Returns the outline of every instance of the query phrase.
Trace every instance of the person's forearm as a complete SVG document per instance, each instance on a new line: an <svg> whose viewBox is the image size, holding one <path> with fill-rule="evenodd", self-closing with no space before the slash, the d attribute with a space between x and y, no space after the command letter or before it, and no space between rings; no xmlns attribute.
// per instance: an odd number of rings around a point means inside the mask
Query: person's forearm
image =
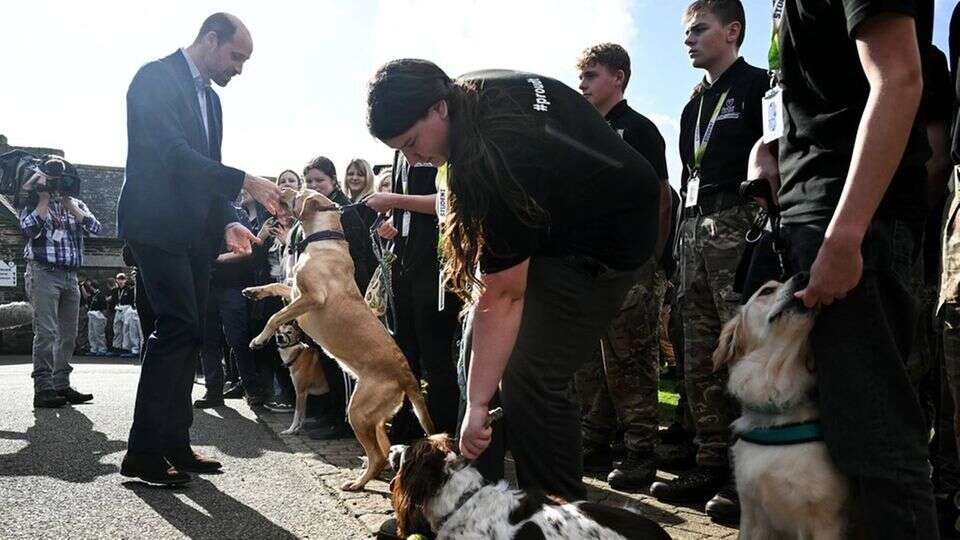
<svg viewBox="0 0 960 540"><path fill-rule="evenodd" d="M929 209L937 209L942 202L946 194L946 188L953 165L951 159L946 126L944 122L932 122L927 125L927 137L932 150L932 157L926 162L927 178L927 200Z"/></svg>
<svg viewBox="0 0 960 540"><path fill-rule="evenodd" d="M836 235L858 241L863 238L902 158L919 103L922 86L919 78L907 73L893 73L881 83L872 88L859 127L854 146L852 160L840 199L827 231L827 238Z"/></svg>
<svg viewBox="0 0 960 540"><path fill-rule="evenodd" d="M510 356L514 348L519 329L524 303L523 295L518 298L507 295L492 295L488 298L489 289L481 297L475 309L473 324L472 353L467 385L467 393L468 405L487 406L497 389Z"/></svg>
<svg viewBox="0 0 960 540"><path fill-rule="evenodd" d="M390 202L392 207L423 214L436 215L436 194L424 195L410 195L393 193L395 194L390 194Z"/></svg>

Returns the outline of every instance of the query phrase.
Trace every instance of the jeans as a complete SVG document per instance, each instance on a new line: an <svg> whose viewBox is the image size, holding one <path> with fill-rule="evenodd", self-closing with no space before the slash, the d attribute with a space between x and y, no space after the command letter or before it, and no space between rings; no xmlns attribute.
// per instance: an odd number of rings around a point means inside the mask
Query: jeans
<svg viewBox="0 0 960 540"><path fill-rule="evenodd" d="M34 310L33 321L34 334L32 355L34 368L32 374L35 390L59 390L69 387L69 375L73 369L70 364L75 346L78 324L80 297L76 271L41 264L34 261L29 261L25 273L25 289Z"/></svg>
<svg viewBox="0 0 960 540"><path fill-rule="evenodd" d="M816 368L819 406L825 442L835 464L850 480L853 497L853 512L869 538L936 538L938 534L923 419L916 395L910 383L902 360L908 353L915 316L913 301L898 273L902 250L912 246L910 242L898 241L897 222L874 220L863 242L863 273L860 283L843 298L821 309L810 337ZM793 272L809 271L822 243L826 224L783 226L783 235L789 247L789 257Z"/></svg>
<svg viewBox="0 0 960 540"><path fill-rule="evenodd" d="M246 393L254 395L267 395L268 386L249 346L251 340L247 299L243 296L240 288L224 288L214 285L210 289L205 326L202 359L206 388L216 390L222 390L224 382L223 359L220 336L221 332L234 358Z"/></svg>

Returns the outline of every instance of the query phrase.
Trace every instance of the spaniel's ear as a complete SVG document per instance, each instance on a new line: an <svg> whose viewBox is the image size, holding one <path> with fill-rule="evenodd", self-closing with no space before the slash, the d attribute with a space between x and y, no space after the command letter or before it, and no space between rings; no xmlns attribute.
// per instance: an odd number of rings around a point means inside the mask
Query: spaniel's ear
<svg viewBox="0 0 960 540"><path fill-rule="evenodd" d="M714 371L717 371L739 359L744 354L745 339L742 313L738 313L735 317L726 323L723 328L718 341L718 345L712 356Z"/></svg>

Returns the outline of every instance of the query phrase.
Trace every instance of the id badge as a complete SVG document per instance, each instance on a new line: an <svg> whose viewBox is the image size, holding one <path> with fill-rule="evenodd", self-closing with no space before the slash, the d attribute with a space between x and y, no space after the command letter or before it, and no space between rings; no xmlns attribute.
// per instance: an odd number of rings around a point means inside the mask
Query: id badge
<svg viewBox="0 0 960 540"><path fill-rule="evenodd" d="M685 208L691 208L697 206L700 180L698 176L695 176L690 178L687 184L687 190L686 195Z"/></svg>
<svg viewBox="0 0 960 540"><path fill-rule="evenodd" d="M53 242L58 243L62 242L64 238L65 234L63 229L57 229L53 232L52 237L51 236Z"/></svg>
<svg viewBox="0 0 960 540"><path fill-rule="evenodd" d="M401 231L401 237L408 237L410 230L410 211L404 211L402 216Z"/></svg>
<svg viewBox="0 0 960 540"><path fill-rule="evenodd" d="M784 133L784 118L783 95L781 87L775 87L767 92L764 96L762 101L763 117L763 143L769 143L782 137Z"/></svg>

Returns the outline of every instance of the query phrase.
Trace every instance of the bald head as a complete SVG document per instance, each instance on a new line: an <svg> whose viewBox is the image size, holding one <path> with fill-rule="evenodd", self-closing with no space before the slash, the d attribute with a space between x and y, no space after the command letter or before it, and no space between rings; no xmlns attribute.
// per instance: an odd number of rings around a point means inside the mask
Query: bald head
<svg viewBox="0 0 960 540"><path fill-rule="evenodd" d="M194 42L188 49L189 53L203 76L215 82L220 86L225 86L233 76L242 73L243 64L251 56L253 48L252 39L247 28L236 16L223 12L210 15L204 22Z"/></svg>

